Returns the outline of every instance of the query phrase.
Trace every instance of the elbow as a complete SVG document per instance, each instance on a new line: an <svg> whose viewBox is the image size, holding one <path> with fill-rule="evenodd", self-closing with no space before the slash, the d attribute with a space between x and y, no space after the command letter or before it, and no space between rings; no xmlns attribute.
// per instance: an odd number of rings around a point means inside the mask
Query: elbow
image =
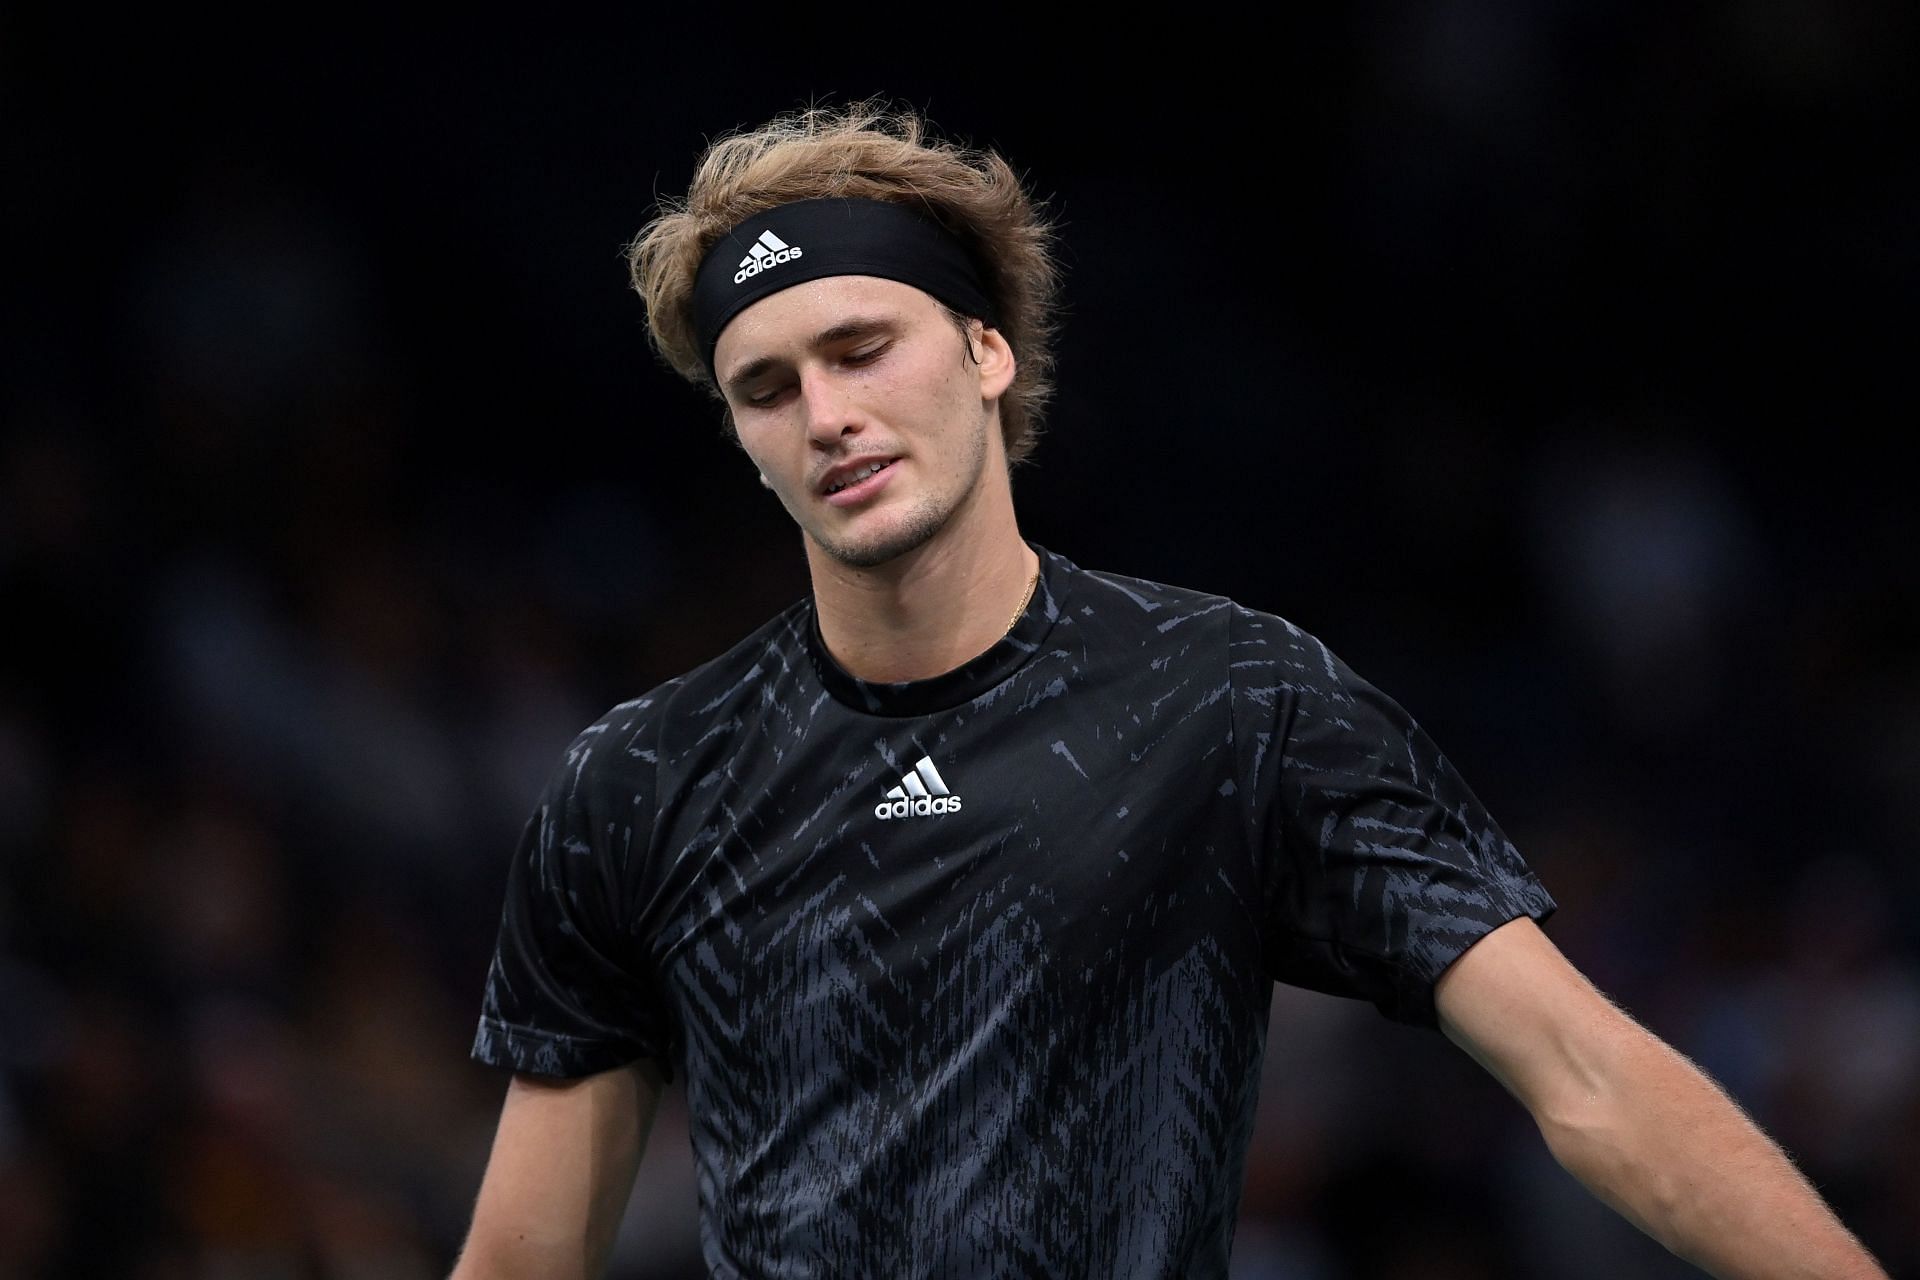
<svg viewBox="0 0 1920 1280"><path fill-rule="evenodd" d="M1675 1248L1675 1222L1684 1212L1688 1191L1672 1146L1683 1141L1681 1117L1670 1104L1686 1082L1675 1079L1676 1056L1652 1036L1609 1008L1594 1033L1564 1045L1559 1056L1566 1069L1544 1079L1527 1102L1545 1143L1557 1162L1598 1198L1669 1249Z"/></svg>
<svg viewBox="0 0 1920 1280"><path fill-rule="evenodd" d="M1557 1162L1603 1202L1669 1249L1674 1248L1672 1225L1683 1207L1684 1189L1661 1163L1649 1157L1629 1109L1603 1094L1589 1096L1543 1110L1534 1115L1543 1139Z"/></svg>

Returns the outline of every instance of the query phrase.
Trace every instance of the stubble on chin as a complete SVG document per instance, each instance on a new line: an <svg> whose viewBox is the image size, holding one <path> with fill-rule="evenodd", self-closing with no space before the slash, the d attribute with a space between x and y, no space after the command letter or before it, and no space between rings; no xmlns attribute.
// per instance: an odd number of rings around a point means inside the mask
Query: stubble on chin
<svg viewBox="0 0 1920 1280"><path fill-rule="evenodd" d="M831 558L844 566L860 569L875 568L926 544L944 527L948 514L930 507L914 510L897 526L864 541L815 539L816 544Z"/></svg>

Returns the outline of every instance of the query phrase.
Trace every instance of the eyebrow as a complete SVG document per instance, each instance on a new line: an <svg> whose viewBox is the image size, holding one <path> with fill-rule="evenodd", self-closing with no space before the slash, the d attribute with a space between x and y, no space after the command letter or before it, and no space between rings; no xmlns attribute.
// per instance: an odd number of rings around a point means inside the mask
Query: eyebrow
<svg viewBox="0 0 1920 1280"><path fill-rule="evenodd" d="M835 344L893 330L897 327L897 318L885 315L851 317L816 333L807 344L808 350L817 350ZM768 355L756 358L743 365L725 380L727 390L735 390L783 362L779 356Z"/></svg>

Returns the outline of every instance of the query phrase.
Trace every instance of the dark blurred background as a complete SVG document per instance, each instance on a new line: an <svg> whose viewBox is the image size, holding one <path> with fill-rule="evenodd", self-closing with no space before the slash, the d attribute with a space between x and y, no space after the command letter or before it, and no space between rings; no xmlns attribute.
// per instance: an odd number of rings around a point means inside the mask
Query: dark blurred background
<svg viewBox="0 0 1920 1280"><path fill-rule="evenodd" d="M1451 755L1563 904L1549 933L1606 991L1714 1074L1792 1153L1894 1272L1920 1271L1920 804L1920 558L1908 455L1916 287L1915 10L1897 0L1721 0L1699 5L1373 4L1305 21L1093 14L1041 41L1033 17L925 8L351 21L285 10L239 22L0 11L0 149L6 168L0 338L0 1276L430 1278L452 1262L506 1080L466 1061L508 858L547 769L572 735L607 708L714 654L807 589L797 535L722 433L716 408L653 361L618 252L661 194L683 191L703 138L812 101L888 94L1024 169L1061 222L1069 311L1050 435L1015 484L1027 534L1082 564L1225 593L1306 626L1415 713ZM1390 1025L1369 1007L1281 989L1236 1250L1237 1277L1607 1277L1688 1275L1554 1167L1520 1108L1439 1035ZM698 1275L684 1109L676 1095L658 1126L612 1272L621 1280Z"/></svg>

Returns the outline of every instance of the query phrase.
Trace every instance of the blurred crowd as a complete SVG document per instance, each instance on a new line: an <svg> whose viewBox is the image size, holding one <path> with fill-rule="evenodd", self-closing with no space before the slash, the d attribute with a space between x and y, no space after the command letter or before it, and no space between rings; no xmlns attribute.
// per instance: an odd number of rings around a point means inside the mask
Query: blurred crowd
<svg viewBox="0 0 1920 1280"><path fill-rule="evenodd" d="M1483 3L1342 32L1338 120L1284 225L1315 234L1329 266L1288 268L1289 303L1234 291L1207 256L1248 212L1152 208L1152 177L1069 164L1072 137L1031 127L1025 156L1067 212L1069 329L1053 433L1015 487L1033 537L1084 565L1221 590L1305 624L1428 725L1558 898L1549 934L1604 990L1709 1071L1783 1144L1895 1274L1920 1269L1920 872L1920 531L1904 484L1855 435L1898 409L1893 345L1847 318L1879 297L1913 297L1915 178L1857 131L1913 96L1882 40L1891 5L1720 4L1712 24L1579 25ZM703 404L649 367L635 300L618 300L622 367L585 392L562 347L605 348L613 323L515 279L497 317L529 355L489 421L490 371L449 354L471 323L451 305L424 339L389 215L219 149L199 151L81 313L30 320L36 276L5 302L9 363L0 401L0 1277L429 1278L452 1264L506 1081L467 1061L509 853L559 750L603 710L714 654L806 588L796 539L751 483ZM1438 1035L1388 1024L1368 1007L1279 989L1234 1264L1243 1280L1690 1275L1557 1171L1518 1105ZM700 1275L684 1102L676 1090L658 1123L615 1257L615 1280ZM1117 384L1145 334L1140 294L1247 335L1258 356L1210 335L1168 354L1169 387ZM710 90L645 166L679 181L700 135L795 104L797 87L750 113ZM1173 413L1247 465L1168 473L1156 459ZM1629 299L1609 282L1644 259L1702 273L1666 299ZM643 198L568 271L620 286L613 249L647 214ZM504 204L462 244L550 241L559 233ZM1145 229L1191 218L1154 276L1122 278ZM43 231L107 189L99 175L61 186ZM679 417L699 425L657 456L633 438ZM85 124L23 116L26 150ZM970 99L951 89L936 120L966 128ZM1620 120L1604 146L1578 120Z"/></svg>

